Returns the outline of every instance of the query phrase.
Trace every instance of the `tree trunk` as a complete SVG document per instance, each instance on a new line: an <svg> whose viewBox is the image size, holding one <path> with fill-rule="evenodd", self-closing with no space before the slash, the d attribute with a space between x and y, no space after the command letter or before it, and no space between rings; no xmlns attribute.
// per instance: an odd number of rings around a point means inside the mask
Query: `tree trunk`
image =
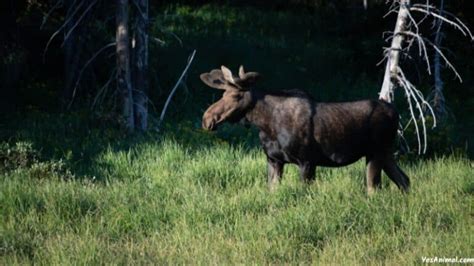
<svg viewBox="0 0 474 266"><path fill-rule="evenodd" d="M129 31L128 23L129 17L129 4L128 0L117 0L116 21L116 43L117 65L117 87L120 97L123 118L125 123L125 128L131 133L134 129L134 117L132 89L130 67Z"/></svg>
<svg viewBox="0 0 474 266"><path fill-rule="evenodd" d="M379 96L379 98L384 100L388 102L392 102L394 97L393 96L394 89L396 88L398 72L400 53L405 37L402 33L406 30L408 21L410 0L400 0L400 5L397 18L396 25L394 30L393 37L390 49L388 52L387 63L385 71L384 78L381 90Z"/></svg>
<svg viewBox="0 0 474 266"><path fill-rule="evenodd" d="M445 115L446 111L445 106L445 99L443 93L443 82L441 76L441 57L439 53L435 51L434 54L434 89L433 94L432 103L436 117L441 119ZM442 38L442 34L441 30L443 22L440 18L437 21L437 30L435 34L435 38L434 43L436 47L441 47ZM442 15L444 7L444 0L440 0L440 15Z"/></svg>
<svg viewBox="0 0 474 266"><path fill-rule="evenodd" d="M136 128L142 131L147 130L148 110L148 100L147 96L149 84L148 79L148 4L148 0L136 0L137 10L136 32L134 35L134 45L133 49L134 53L133 64L133 83L134 89L133 93L135 122Z"/></svg>

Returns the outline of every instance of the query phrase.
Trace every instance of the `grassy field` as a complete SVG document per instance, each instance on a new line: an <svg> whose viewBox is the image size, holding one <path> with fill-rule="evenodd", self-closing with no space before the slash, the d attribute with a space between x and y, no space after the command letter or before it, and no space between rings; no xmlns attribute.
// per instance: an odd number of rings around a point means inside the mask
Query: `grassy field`
<svg viewBox="0 0 474 266"><path fill-rule="evenodd" d="M45 108L26 105L27 114L0 116L0 265L29 264L61 265L66 264L293 264L392 265L420 264L423 257L474 257L474 196L473 161L464 155L437 156L431 159L403 158L401 165L412 180L412 191L405 196L384 176L384 188L369 199L365 191L365 165L363 161L345 168L318 168L316 182L309 186L300 184L295 166L286 166L284 179L277 190L270 194L266 185L266 163L254 130L224 126L215 135L198 131L202 110L219 96L220 91L207 89L199 80L199 74L224 64L235 70L243 63L248 71L260 71L264 77L258 88L306 88L317 100L348 100L377 97L384 68L374 66L381 59L383 42L380 33L387 29L379 20L365 19L359 24L360 18L328 19L308 13L277 11L209 5L198 7L171 5L160 11L151 24L152 33L166 43L161 45L152 42L150 51L151 97L157 107L152 115L156 116L183 67L190 50L198 50L187 80L188 89L179 89L169 108L166 127L160 132L151 131L143 135L125 136L107 122L88 113L75 116L43 113ZM472 118L467 110L472 99L464 96L458 104L449 94L456 90L466 94L462 86L452 87L447 79L447 100L456 111L458 107L467 118L461 117L452 131L472 139ZM449 137L445 146L431 134L429 141L431 151L445 151L455 142ZM42 85L26 95L36 104L46 101L38 100L50 86ZM372 32L364 31L371 24Z"/></svg>
<svg viewBox="0 0 474 266"><path fill-rule="evenodd" d="M474 189L472 161L461 156L452 156L401 164L412 180L412 192L404 196L384 176L384 189L368 199L365 192L365 166L362 161L346 168L318 168L316 183L309 186L300 184L295 166L286 167L284 180L277 190L270 194L265 183L266 166L263 152L251 145L230 144L220 138L191 129L180 128L181 137L163 136L153 133L132 139L116 140L105 132L84 131L84 136L67 136L57 123L45 122L56 129L47 134L33 128L17 134L10 142L26 139L31 143L2 144L0 158L2 165L0 169L0 265L33 263L46 264L125 264L134 263L206 264L267 263L407 264L420 263L422 256L469 257L474 256L473 229L473 197Z"/></svg>

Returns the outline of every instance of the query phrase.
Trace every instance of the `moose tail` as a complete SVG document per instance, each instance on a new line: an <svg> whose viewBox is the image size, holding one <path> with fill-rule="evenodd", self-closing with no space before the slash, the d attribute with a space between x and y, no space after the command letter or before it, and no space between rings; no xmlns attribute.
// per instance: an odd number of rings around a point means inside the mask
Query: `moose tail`
<svg viewBox="0 0 474 266"><path fill-rule="evenodd" d="M408 192L409 191L410 183L409 177L405 174L395 162L392 157L385 162L383 169L384 171L392 181L395 182L399 189L400 189L404 192Z"/></svg>

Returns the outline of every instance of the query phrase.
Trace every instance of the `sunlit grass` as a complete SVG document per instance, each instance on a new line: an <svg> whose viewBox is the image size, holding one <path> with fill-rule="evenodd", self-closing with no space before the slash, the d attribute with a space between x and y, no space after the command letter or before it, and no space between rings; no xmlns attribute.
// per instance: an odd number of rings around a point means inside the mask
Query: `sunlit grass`
<svg viewBox="0 0 474 266"><path fill-rule="evenodd" d="M467 257L472 255L472 168L470 160L459 157L444 157L403 166L412 181L413 187L410 194L402 195L391 182L384 180L385 188L369 199L365 193L363 161L344 168L318 168L316 182L310 186L300 184L295 167L287 167L283 181L275 192L269 193L265 183L265 158L260 150L216 142L215 145L187 147L171 139L145 142L123 150L106 149L92 158L90 166L98 176L63 179L57 174L33 176L30 168L24 167L0 175L1 229L0 264L38 262L43 264L136 263L259 263L308 263L409 264L421 261L421 256Z"/></svg>

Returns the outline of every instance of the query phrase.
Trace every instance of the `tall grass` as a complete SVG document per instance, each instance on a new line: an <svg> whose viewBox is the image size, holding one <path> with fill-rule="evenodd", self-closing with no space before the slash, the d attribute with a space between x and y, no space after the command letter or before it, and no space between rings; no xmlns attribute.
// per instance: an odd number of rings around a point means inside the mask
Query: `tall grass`
<svg viewBox="0 0 474 266"><path fill-rule="evenodd" d="M370 198L366 196L364 183L365 167L362 161L345 168L317 168L317 182L309 186L300 184L295 166L285 168L285 177L277 190L270 194L265 183L266 165L263 153L257 148L229 144L206 134L194 132L190 141L177 141L172 136L157 138L146 136L128 148L118 148L110 143L101 145L107 148L92 153L87 163L89 176L76 176L60 167L50 165L74 165L67 162L60 163L52 159L44 159L3 171L0 175L0 263L5 265L30 263L51 264L121 264L136 263L205 264L268 263L407 264L420 263L422 256L468 257L473 255L472 212L474 185L472 177L472 162L460 156L443 157L401 165L411 178L413 186L409 194L403 195L385 177L383 189ZM11 145L10 150L18 149Z"/></svg>
<svg viewBox="0 0 474 266"><path fill-rule="evenodd" d="M98 121L61 115L36 114L31 111L28 116L10 117L0 128L0 265L23 264L264 264L413 264L422 262L421 257L474 257L472 208L474 188L472 161L462 156L452 156L401 163L412 182L412 191L404 196L384 177L384 189L369 198L365 192L365 166L362 161L345 168L318 168L316 182L309 186L301 184L295 166L286 167L283 181L276 191L270 193L265 185L266 165L264 156L258 147L255 132L225 126L214 136L194 129L201 123L197 115L212 99L211 92L198 81L198 74L223 64L236 68L241 63L251 71L259 71L266 77L261 84L261 88L306 88L319 100L347 100L377 96L379 76L373 66L380 58L381 34L363 35L367 42L354 41L357 30L341 34L334 24L312 15L210 5L192 8L176 5L167 8L153 22L152 33L165 41L165 46L151 49L151 60L163 90L152 90L152 98L162 99L175 81L174 76L181 71L189 50L197 48L198 53L188 80L190 91L178 91L168 118L184 117L187 122L173 123L158 134L150 132L141 136L127 137ZM184 41L182 47L169 32L176 33Z"/></svg>

